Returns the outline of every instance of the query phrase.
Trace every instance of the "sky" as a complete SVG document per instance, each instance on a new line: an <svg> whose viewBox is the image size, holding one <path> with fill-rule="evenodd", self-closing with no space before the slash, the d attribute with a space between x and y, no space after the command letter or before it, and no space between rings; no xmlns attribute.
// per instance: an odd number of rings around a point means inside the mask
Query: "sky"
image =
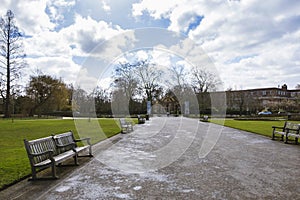
<svg viewBox="0 0 300 200"><path fill-rule="evenodd" d="M142 57L144 49L160 64L167 66L186 60L193 65L204 65L217 73L223 84L223 89L247 89L269 87L277 87L287 83L289 89L294 89L300 82L300 0L294 0L180 0L134 0L128 1L110 0L0 0L0 14L3 16L9 8L14 12L17 26L24 35L24 49L27 55L26 60L29 66L26 70L27 77L33 74L37 69L56 78L61 78L67 83L84 83L93 80L93 84L101 79L109 82L102 74L110 68L110 64L119 59L124 59L124 54L130 52ZM177 56L182 57L181 61L173 58ZM207 57L203 61L203 54Z"/></svg>

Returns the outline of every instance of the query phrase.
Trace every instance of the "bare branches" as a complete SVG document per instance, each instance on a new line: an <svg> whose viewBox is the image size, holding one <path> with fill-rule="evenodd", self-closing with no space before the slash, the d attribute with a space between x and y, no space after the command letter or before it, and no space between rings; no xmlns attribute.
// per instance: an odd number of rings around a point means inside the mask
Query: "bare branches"
<svg viewBox="0 0 300 200"><path fill-rule="evenodd" d="M140 61L135 64L136 68L136 73L142 88L145 90L147 97L148 101L152 101L153 97L153 92L154 92L159 89L159 82L161 78L162 74L162 71L158 69L157 69L156 65L155 65L151 63L147 60L144 60Z"/></svg>
<svg viewBox="0 0 300 200"><path fill-rule="evenodd" d="M221 80L218 78L216 74L212 72L199 67L193 67L191 75L192 75L192 87L193 87L195 92L197 93L201 93L206 92L213 91L217 89L217 86L221 84Z"/></svg>
<svg viewBox="0 0 300 200"><path fill-rule="evenodd" d="M9 9L6 14L3 18L0 18L0 67L1 73L5 75L1 80L0 91L4 98L5 102L5 117L10 117L10 98L12 90L17 83L17 81L21 76L21 69L26 66L24 59L26 55L23 52L23 45L21 42L22 36L18 28L14 22L14 13Z"/></svg>

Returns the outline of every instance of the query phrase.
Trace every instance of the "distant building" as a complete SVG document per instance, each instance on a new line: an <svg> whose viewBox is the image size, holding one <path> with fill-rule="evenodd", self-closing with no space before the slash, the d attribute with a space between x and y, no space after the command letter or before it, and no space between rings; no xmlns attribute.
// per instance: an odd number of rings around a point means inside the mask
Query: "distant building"
<svg viewBox="0 0 300 200"><path fill-rule="evenodd" d="M287 86L285 83L282 87L249 89L248 90L244 90L226 91L227 105L227 111L237 111L245 113L245 112L254 113L262 110L263 109L268 109L274 112L282 111L295 112L300 112L300 89L288 90Z"/></svg>
<svg viewBox="0 0 300 200"><path fill-rule="evenodd" d="M198 106L201 114L209 114L213 111L217 113L224 113L238 115L252 114L256 114L263 110L268 110L274 113L283 112L287 112L300 113L300 89L288 90L287 86L285 83L282 87L262 88L251 89L245 90L231 90L223 92L218 92L200 93L196 94L198 101ZM153 109L154 113L164 113L162 112L173 114L179 113L183 113L184 106L183 102L179 103L175 95L171 92L169 92L158 102L154 103ZM211 103L213 98L213 104Z"/></svg>

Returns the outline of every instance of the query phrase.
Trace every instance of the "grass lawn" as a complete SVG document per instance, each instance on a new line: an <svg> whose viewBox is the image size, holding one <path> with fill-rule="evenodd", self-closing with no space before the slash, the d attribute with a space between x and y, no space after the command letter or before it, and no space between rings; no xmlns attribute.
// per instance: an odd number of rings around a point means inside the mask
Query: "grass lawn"
<svg viewBox="0 0 300 200"><path fill-rule="evenodd" d="M120 132L120 128L119 127L114 119L101 119L88 121L87 119L83 120L74 120L43 119L39 120L14 120L13 124L11 120L0 120L0 189L8 185L29 175L31 172L29 161L24 146L23 139L30 140L64 132L72 130L77 137L90 137L93 144L112 136ZM272 126L283 126L284 121L242 121L229 119L225 119L225 126L248 131L266 136L271 137L272 133ZM211 122L223 125L222 120L212 119ZM137 124L137 119L133 121ZM299 121L295 123L300 123Z"/></svg>
<svg viewBox="0 0 300 200"><path fill-rule="evenodd" d="M243 130L250 132L255 133L269 137L272 137L272 126L283 126L285 122L286 121L270 121L250 120L240 120L226 119L225 122L224 126L226 126L238 129ZM222 124L223 122L222 120L214 119L213 119L209 121L213 122L211 123ZM294 122L300 124L299 120Z"/></svg>
<svg viewBox="0 0 300 200"><path fill-rule="evenodd" d="M87 119L80 121L80 120L75 123L72 119L68 120L54 119L41 119L39 120L14 120L14 123L10 120L0 120L0 189L7 185L12 183L25 177L31 173L30 165L24 146L23 139L31 140L39 138L72 130L77 137L78 135L78 129L80 137L91 137L91 142L94 144L104 139L112 136L120 132L120 129L114 119L103 119L87 121Z"/></svg>

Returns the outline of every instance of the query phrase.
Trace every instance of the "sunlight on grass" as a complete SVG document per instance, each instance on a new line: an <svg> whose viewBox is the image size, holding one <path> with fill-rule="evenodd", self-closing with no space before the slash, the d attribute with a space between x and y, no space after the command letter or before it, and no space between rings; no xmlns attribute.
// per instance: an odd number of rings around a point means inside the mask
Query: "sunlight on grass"
<svg viewBox="0 0 300 200"><path fill-rule="evenodd" d="M78 134L74 121L71 119L66 120L56 119L45 119L41 120L14 120L13 124L11 120L0 120L0 127L1 125L0 134L1 134L0 141L0 188L17 180L18 180L31 173L30 167L23 141L24 139L31 140L48 136L52 134L58 134L72 130L77 138L90 137L93 144L119 133L120 129L117 123L114 119L95 119L88 122L86 118L84 124L80 128L80 134ZM100 129L93 129L97 126L102 128Z"/></svg>
<svg viewBox="0 0 300 200"><path fill-rule="evenodd" d="M269 137L273 136L272 135L272 126L283 126L285 122L286 121L271 121L247 120L240 120L226 119L225 122L224 126L228 126L229 127L247 131L250 132L255 133ZM214 123L223 125L221 120L216 119L212 119L211 122ZM300 122L296 122L296 123L300 123Z"/></svg>
<svg viewBox="0 0 300 200"><path fill-rule="evenodd" d="M11 120L0 120L1 129L0 130L1 137L0 138L0 188L24 177L31 173L30 166L24 146L23 139L31 140L48 136L52 134L57 134L72 130L77 138L90 137L93 144L117 134L121 131L117 120L111 119L83 119L75 122L71 119L67 120L55 119L49 119L45 120L15 120L13 124ZM224 125L224 119L220 120L216 119L211 119L210 122L223 125L230 127L247 131L271 137L272 133L272 126L283 126L284 121L243 121L230 119L226 119ZM137 119L132 120L137 124ZM295 123L300 123L299 121Z"/></svg>

